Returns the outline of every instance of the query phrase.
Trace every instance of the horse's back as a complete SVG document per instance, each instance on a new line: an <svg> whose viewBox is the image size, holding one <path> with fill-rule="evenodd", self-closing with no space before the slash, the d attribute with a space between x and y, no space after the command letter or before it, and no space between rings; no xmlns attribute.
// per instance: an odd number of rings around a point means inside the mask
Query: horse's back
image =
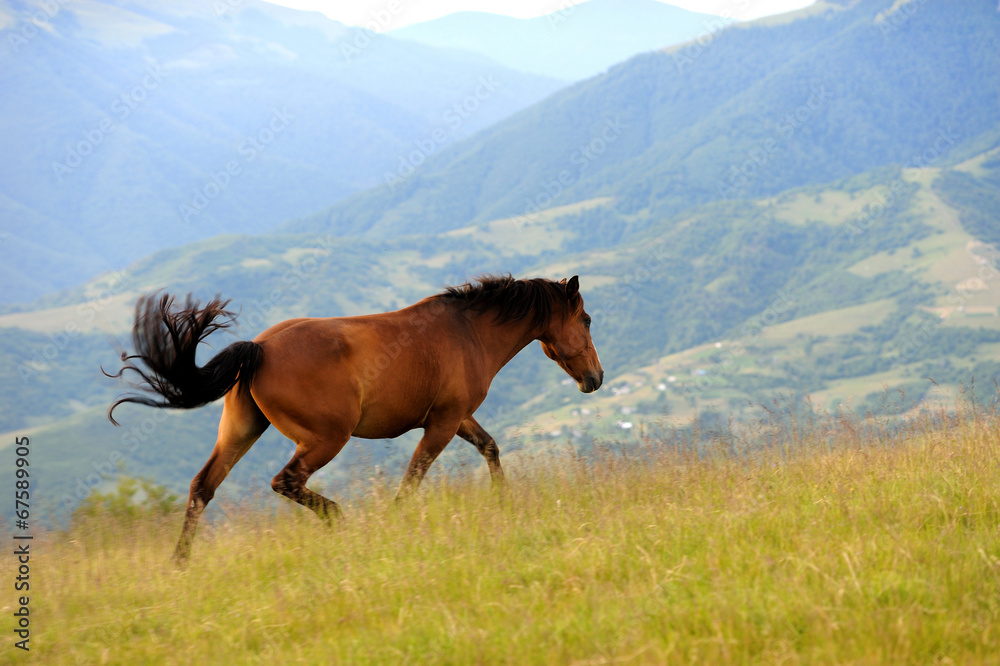
<svg viewBox="0 0 1000 666"><path fill-rule="evenodd" d="M280 430L292 429L302 422L334 421L351 423L355 435L368 438L393 437L420 425L441 396L463 392L461 387L451 386L456 380L455 365L461 366L460 339L453 331L416 331L405 312L355 317L287 320L263 332L257 339L264 349L262 364L255 378L252 393L261 409ZM295 422L283 429L282 422Z"/></svg>

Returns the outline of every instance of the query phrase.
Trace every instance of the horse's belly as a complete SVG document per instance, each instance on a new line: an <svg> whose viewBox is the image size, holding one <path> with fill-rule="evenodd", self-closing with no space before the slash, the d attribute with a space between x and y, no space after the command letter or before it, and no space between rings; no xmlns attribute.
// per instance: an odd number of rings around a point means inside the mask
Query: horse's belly
<svg viewBox="0 0 1000 666"><path fill-rule="evenodd" d="M426 414L426 410L417 411L412 409L397 409L373 407L368 409L364 409L360 420L352 434L356 437L368 439L376 439L395 438L413 429L423 427L423 420Z"/></svg>

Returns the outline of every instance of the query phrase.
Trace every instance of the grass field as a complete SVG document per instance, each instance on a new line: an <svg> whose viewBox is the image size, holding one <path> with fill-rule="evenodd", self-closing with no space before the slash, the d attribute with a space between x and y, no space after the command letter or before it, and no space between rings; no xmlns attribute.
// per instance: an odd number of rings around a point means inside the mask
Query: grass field
<svg viewBox="0 0 1000 666"><path fill-rule="evenodd" d="M719 437L696 453L687 436L658 434L629 449L600 448L588 459L565 457L524 462L509 470L509 491L502 501L475 474L428 483L412 502L393 512L388 481L346 507L348 518L330 531L295 506L264 513L234 510L198 535L192 565L179 571L168 562L181 517L143 518L128 526L100 518L35 542L31 605L33 663L338 663L559 664L762 663L963 664L1000 663L1000 417L968 404L957 417L944 410L921 415L895 431L883 422L831 415L803 423L781 418L758 423L738 437ZM27 663L8 638L0 655L3 663Z"/></svg>

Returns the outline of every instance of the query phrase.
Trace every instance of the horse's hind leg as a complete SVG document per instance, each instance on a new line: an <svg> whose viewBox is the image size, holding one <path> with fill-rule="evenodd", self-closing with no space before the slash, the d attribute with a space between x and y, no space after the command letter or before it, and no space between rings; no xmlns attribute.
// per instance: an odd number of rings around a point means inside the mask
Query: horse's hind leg
<svg viewBox="0 0 1000 666"><path fill-rule="evenodd" d="M504 476L499 457L499 450L494 439L489 434L471 415L462 422L457 432L458 436L473 444L486 460L491 476L492 481L495 486L503 486Z"/></svg>
<svg viewBox="0 0 1000 666"><path fill-rule="evenodd" d="M274 491L312 510L323 520L329 522L332 518L341 516L340 507L333 501L305 487L310 476L327 464L339 453L350 438L350 432L335 436L329 436L321 438L309 438L298 443L297 449L291 460L274 478L271 484Z"/></svg>
<svg viewBox="0 0 1000 666"><path fill-rule="evenodd" d="M235 388L226 395L216 443L211 455L203 468L192 480L182 532L174 554L176 564L184 564L190 555L191 545L200 516L222 482L232 468L269 426L269 422L257 406L248 392L241 392Z"/></svg>

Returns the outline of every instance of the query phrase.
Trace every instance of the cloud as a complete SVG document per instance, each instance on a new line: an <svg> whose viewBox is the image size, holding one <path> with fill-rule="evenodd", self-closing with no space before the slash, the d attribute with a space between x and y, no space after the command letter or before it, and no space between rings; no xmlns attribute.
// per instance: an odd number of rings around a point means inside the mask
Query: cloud
<svg viewBox="0 0 1000 666"><path fill-rule="evenodd" d="M507 15L519 18L530 18L552 13L571 4L579 4L588 0L356 0L352 2L331 2L323 0L270 0L276 4L294 8L320 12L333 19L349 25L362 26L371 23L374 17L388 10L390 4L394 5L393 20L384 30L392 30L411 24L427 21L460 11L476 11ZM668 3L688 10L732 17L741 20L748 20L790 11L811 5L816 0L675 0Z"/></svg>

